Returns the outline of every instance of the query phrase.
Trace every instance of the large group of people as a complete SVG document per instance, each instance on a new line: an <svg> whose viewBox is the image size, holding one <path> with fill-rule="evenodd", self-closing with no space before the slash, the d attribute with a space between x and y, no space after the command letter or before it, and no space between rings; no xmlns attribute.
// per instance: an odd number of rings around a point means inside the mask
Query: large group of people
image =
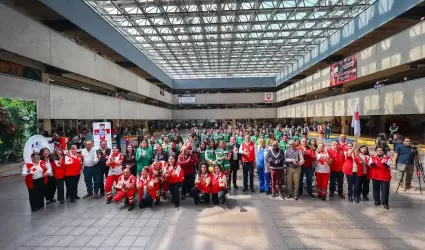
<svg viewBox="0 0 425 250"><path fill-rule="evenodd" d="M141 208L161 205L161 200L167 200L171 193L171 200L175 207L180 206L180 201L192 196L194 203L207 203L211 200L215 204L226 204L226 196L232 188L239 189L236 181L239 168L243 169L243 192L255 192L254 183L254 170L257 169L259 192L281 200L297 200L303 195L305 183L308 198L325 200L334 197L335 193L344 200L343 184L346 178L348 186L348 201L358 203L362 200L368 201L370 179L373 183L373 197L376 205L381 205L388 210L392 159L386 155L387 149L377 145L374 155L369 154L368 147L364 145L357 146L347 140L343 134L327 148L321 139L310 138L307 126L298 128L279 125L274 129L270 128L248 129L241 127L235 127L199 130L195 127L191 129L187 138L183 139L177 130L165 131L158 140L153 136L144 136L132 144L128 144L123 154L116 145L108 149L106 141L101 141L98 149L94 149L92 141L86 141L84 149L80 150L74 145L67 151L57 148L52 154L47 147L33 154L32 161L25 164L22 171L29 193L29 198L32 211L36 211L51 203L56 202L54 196L57 192L57 200L63 204L67 198L73 203L80 198L77 191L81 173L83 173L87 191L83 198L91 198L98 199L105 196L107 205L113 201L122 202L127 205L129 211L133 210L136 203ZM398 168L406 168L406 186L410 185L413 167L409 138L404 138L402 146L395 149L394 162ZM314 175L317 197L313 193L313 183ZM283 188L284 184L288 190L285 196Z"/></svg>

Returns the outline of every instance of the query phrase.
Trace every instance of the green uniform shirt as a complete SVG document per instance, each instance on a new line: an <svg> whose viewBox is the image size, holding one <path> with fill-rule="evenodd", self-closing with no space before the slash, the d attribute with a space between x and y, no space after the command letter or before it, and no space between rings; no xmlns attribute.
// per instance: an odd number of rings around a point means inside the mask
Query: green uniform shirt
<svg viewBox="0 0 425 250"><path fill-rule="evenodd" d="M231 138L230 133L224 133L223 138L223 139L225 142L229 142L230 140L230 136Z"/></svg>
<svg viewBox="0 0 425 250"><path fill-rule="evenodd" d="M258 136L260 135L256 136L255 135L251 137L251 140L255 143L253 144L257 144L257 140L258 142L260 140L260 136Z"/></svg>
<svg viewBox="0 0 425 250"><path fill-rule="evenodd" d="M255 144L258 146L260 146L260 142L261 138L260 139L259 138ZM265 139L266 146L270 145L269 144L269 139Z"/></svg>
<svg viewBox="0 0 425 250"><path fill-rule="evenodd" d="M217 163L219 163L222 167L223 170L227 170L230 169L230 160L222 160L223 157L225 157L227 158L229 151L226 149L224 149L220 148L216 150L216 155Z"/></svg>
<svg viewBox="0 0 425 250"><path fill-rule="evenodd" d="M203 150L199 148L198 150L200 153L200 161L201 163L206 161L205 156L205 150Z"/></svg>
<svg viewBox="0 0 425 250"><path fill-rule="evenodd" d="M208 156L208 159L212 161L215 161L216 160L216 156L213 148L210 148L208 146L205 152L206 156Z"/></svg>
<svg viewBox="0 0 425 250"><path fill-rule="evenodd" d="M282 139L279 143L279 146L282 151L284 151L288 149L289 147L289 141L284 142Z"/></svg>
<svg viewBox="0 0 425 250"><path fill-rule="evenodd" d="M237 142L240 146L242 143L243 141L244 143L244 137L242 137L238 136L237 138Z"/></svg>
<svg viewBox="0 0 425 250"><path fill-rule="evenodd" d="M201 141L205 141L208 137L208 135L203 133L202 135L201 133L200 139L201 137Z"/></svg>
<svg viewBox="0 0 425 250"><path fill-rule="evenodd" d="M170 144L164 144L166 143L162 144L162 147L164 152L168 152L169 151L171 147Z"/></svg>
<svg viewBox="0 0 425 250"><path fill-rule="evenodd" d="M276 130L274 133L274 135L275 139L280 140L283 136L283 132L281 131Z"/></svg>
<svg viewBox="0 0 425 250"><path fill-rule="evenodd" d="M296 141L294 140L301 140L302 137L300 136L293 136L292 139L292 140Z"/></svg>
<svg viewBox="0 0 425 250"><path fill-rule="evenodd" d="M140 172L141 172L143 168L150 165L151 160L153 157L153 153L152 148L148 147L149 148L141 148L139 147L136 152L136 157L137 171Z"/></svg>
<svg viewBox="0 0 425 250"><path fill-rule="evenodd" d="M169 140L172 141L174 140L174 134L170 133L168 135Z"/></svg>

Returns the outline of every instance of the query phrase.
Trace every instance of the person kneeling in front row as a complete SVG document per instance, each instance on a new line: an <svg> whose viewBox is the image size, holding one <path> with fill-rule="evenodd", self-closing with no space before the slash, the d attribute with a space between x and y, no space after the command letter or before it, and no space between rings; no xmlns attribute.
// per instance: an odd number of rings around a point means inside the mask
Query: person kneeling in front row
<svg viewBox="0 0 425 250"><path fill-rule="evenodd" d="M221 167L220 164L215 164L214 167L214 171L212 175L211 182L211 188L212 200L215 205L220 204L218 203L225 204L226 202L226 197L225 197L227 189L227 184L226 175L221 171Z"/></svg>
<svg viewBox="0 0 425 250"><path fill-rule="evenodd" d="M140 208L151 207L153 204L153 199L157 197L157 187L156 182L160 181L155 177L149 174L149 167L144 167L142 170L141 175L138 181L137 188L139 196L139 206Z"/></svg>
<svg viewBox="0 0 425 250"><path fill-rule="evenodd" d="M124 199L128 199L128 207L129 205L128 211L132 211L134 207L134 198L136 191L136 177L132 175L129 168L125 168L123 171L123 175L120 176L118 182L116 189L117 190L119 190L113 199L116 202L120 202Z"/></svg>
<svg viewBox="0 0 425 250"><path fill-rule="evenodd" d="M194 199L194 203L197 204L200 202L203 203L208 203L210 199L211 185L211 175L208 171L207 163L206 162L202 162L195 181L195 185L191 190L192 195Z"/></svg>

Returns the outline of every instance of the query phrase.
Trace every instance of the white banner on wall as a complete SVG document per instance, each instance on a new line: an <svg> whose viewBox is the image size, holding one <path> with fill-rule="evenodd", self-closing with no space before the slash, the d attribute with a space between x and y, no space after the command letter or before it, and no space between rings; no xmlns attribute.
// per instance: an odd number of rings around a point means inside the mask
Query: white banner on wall
<svg viewBox="0 0 425 250"><path fill-rule="evenodd" d="M273 103L273 93L271 92L265 92L264 95L264 102L267 103Z"/></svg>
<svg viewBox="0 0 425 250"><path fill-rule="evenodd" d="M181 95L178 95L179 99L179 104L195 104L196 100L196 99L194 94L185 94Z"/></svg>
<svg viewBox="0 0 425 250"><path fill-rule="evenodd" d="M93 123L93 137L94 147L98 149L99 147L100 149L100 141L105 140L106 140L108 148L112 148L112 138L111 133L112 135L111 127L111 123L109 122L96 122L98 123Z"/></svg>

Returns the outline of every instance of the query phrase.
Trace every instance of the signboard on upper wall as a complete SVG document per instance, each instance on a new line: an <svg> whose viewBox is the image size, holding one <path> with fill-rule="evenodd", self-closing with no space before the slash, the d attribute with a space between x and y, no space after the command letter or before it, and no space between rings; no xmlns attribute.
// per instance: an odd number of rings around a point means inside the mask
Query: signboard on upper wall
<svg viewBox="0 0 425 250"><path fill-rule="evenodd" d="M264 102L267 103L273 103L273 93L271 92L265 92L264 95Z"/></svg>
<svg viewBox="0 0 425 250"><path fill-rule="evenodd" d="M179 100L179 104L195 104L196 100L195 95L193 94L180 94L182 95L178 95Z"/></svg>
<svg viewBox="0 0 425 250"><path fill-rule="evenodd" d="M357 55L353 55L353 56L348 57L341 61L330 66L330 87L335 86L341 84L357 79Z"/></svg>

